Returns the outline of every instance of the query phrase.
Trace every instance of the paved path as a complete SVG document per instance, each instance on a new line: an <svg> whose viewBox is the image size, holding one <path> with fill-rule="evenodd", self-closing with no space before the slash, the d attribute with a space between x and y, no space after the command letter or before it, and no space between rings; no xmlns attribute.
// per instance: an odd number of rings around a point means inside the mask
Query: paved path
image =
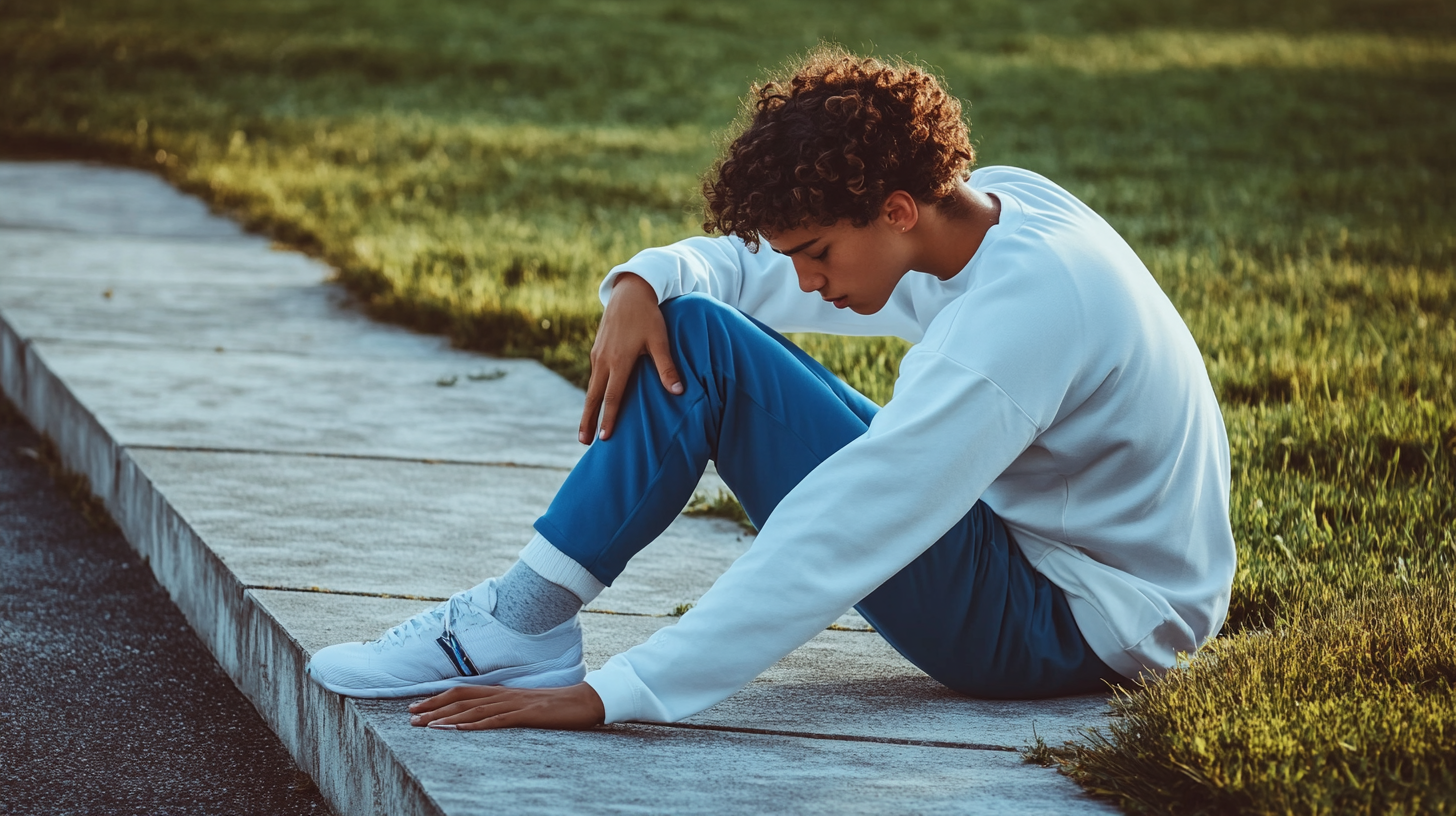
<svg viewBox="0 0 1456 816"><path fill-rule="evenodd" d="M0 405L0 694L0 814L57 814L179 816L231 816L248 813L293 816L328 814L328 807L248 701L240 694L118 531L88 525L37 458L41 439L6 405Z"/></svg>
<svg viewBox="0 0 1456 816"><path fill-rule="evenodd" d="M646 812L1115 813L1052 771L1022 764L1016 751L1038 734L1055 742L1103 719L1106 705L1096 697L1029 703L976 701L950 694L907 663L851 613L732 698L678 726L624 725L577 733L528 731L444 734L408 727L403 702L351 702L313 687L300 671L311 652L336 641L368 638L428 605L509 566L576 456L581 392L533 361L495 359L450 349L439 339L373 323L349 308L343 291L325 282L329 269L296 253L278 251L144 173L65 163L0 164L0 385L33 422L57 441L70 468L86 473L125 533L223 666L340 813ZM697 598L751 541L722 520L680 518L583 616L590 667L675 621L670 611Z"/></svg>

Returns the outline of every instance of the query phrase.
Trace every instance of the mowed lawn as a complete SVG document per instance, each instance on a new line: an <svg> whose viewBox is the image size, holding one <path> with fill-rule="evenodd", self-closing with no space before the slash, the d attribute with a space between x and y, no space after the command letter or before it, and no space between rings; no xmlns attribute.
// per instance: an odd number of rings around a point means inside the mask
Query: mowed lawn
<svg viewBox="0 0 1456 816"><path fill-rule="evenodd" d="M603 273L635 250L699 233L697 185L752 80L823 39L866 53L906 56L938 70L967 105L981 164L1016 164L1050 176L1096 208L1130 241L1191 326L1223 405L1234 457L1232 516L1241 559L1225 634L1181 672L1116 698L1123 717L1095 738L1039 755L1132 811L1284 813L1456 813L1456 234L1456 5L1428 0L1291 0L1287 3L1126 0L794 4L542 0L526 3L232 0L0 1L0 155L88 157L148 167L254 227L325 258L377 316L452 335L462 346L538 358L581 383L599 311L594 288ZM881 402L889 398L903 342L798 337L845 380Z"/></svg>

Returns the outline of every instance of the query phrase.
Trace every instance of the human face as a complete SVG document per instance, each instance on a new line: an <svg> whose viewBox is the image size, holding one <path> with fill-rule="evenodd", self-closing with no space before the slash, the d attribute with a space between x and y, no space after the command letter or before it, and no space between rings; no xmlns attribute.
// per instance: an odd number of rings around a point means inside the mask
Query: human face
<svg viewBox="0 0 1456 816"><path fill-rule="evenodd" d="M897 284L910 268L900 237L903 230L880 218L865 227L856 227L845 219L827 227L814 225L781 231L765 237L772 250L791 257L801 291L817 293L840 309L848 308L860 314L874 314L884 307Z"/></svg>

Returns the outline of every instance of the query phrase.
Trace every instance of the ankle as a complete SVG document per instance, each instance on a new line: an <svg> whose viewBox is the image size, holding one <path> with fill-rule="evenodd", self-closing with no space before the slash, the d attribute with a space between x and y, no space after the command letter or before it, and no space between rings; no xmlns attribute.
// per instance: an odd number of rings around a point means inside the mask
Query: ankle
<svg viewBox="0 0 1456 816"><path fill-rule="evenodd" d="M546 580L523 562L519 561L503 576L495 580L496 607L490 612L498 622L518 633L529 635L542 634L573 618L582 607L582 600L564 587Z"/></svg>

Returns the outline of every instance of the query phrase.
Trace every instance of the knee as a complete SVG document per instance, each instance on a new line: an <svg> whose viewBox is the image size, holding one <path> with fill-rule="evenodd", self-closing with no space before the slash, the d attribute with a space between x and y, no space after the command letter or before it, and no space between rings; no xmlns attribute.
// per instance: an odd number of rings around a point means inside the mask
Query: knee
<svg viewBox="0 0 1456 816"><path fill-rule="evenodd" d="M664 301L661 305L662 313L670 331L676 331L682 329L693 330L720 322L727 317L742 317L737 310L705 294L691 293Z"/></svg>
<svg viewBox="0 0 1456 816"><path fill-rule="evenodd" d="M732 342L732 338L754 328L750 319L738 310L704 294L693 293L668 300L660 306L673 347L686 356L707 352L710 348Z"/></svg>
<svg viewBox="0 0 1456 816"><path fill-rule="evenodd" d="M705 365L714 370L724 371L736 365L739 358L752 358L765 353L782 353L782 347L791 344L770 328L744 313L707 295L695 293L674 298L663 303L661 307L673 353L685 374L699 365Z"/></svg>

